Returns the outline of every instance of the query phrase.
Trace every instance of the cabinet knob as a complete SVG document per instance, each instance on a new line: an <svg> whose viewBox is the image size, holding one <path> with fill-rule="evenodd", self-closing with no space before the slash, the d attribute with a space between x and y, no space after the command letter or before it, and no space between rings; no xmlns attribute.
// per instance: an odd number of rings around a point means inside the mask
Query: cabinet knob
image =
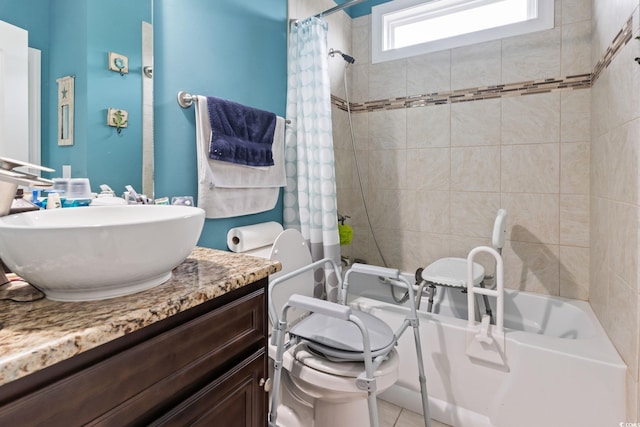
<svg viewBox="0 0 640 427"><path fill-rule="evenodd" d="M264 387L265 392L270 392L272 387L272 382L271 378L266 379L266 380L263 378L261 378L259 382L259 386L262 387Z"/></svg>

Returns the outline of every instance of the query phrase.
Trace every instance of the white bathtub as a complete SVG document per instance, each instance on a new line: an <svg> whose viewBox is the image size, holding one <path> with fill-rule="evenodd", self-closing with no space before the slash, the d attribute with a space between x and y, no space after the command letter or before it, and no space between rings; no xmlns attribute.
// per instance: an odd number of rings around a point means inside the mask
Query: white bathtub
<svg viewBox="0 0 640 427"><path fill-rule="evenodd" d="M507 369L472 359L466 355L467 318L467 297L461 290L438 287L432 314L426 312L427 298L423 297L419 314L420 332L432 418L456 427L562 427L566 426L595 427L616 426L625 420L625 365L609 340L587 302L510 290L505 292L505 352ZM349 291L351 304L380 317L396 330L408 312L408 307L394 303L388 285L380 282L373 276L350 274ZM380 397L402 407L421 413L417 364L412 329L408 328L400 340L398 350L401 360L400 377L397 384ZM484 307L481 301L475 313L484 313ZM491 298L492 303L495 311L495 300Z"/></svg>

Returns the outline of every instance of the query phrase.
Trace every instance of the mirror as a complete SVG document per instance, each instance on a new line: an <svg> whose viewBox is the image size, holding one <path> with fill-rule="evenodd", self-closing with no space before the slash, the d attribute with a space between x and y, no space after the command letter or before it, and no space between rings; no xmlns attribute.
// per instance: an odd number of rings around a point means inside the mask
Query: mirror
<svg viewBox="0 0 640 427"><path fill-rule="evenodd" d="M96 0L0 0L0 20L24 29L28 31L28 46L41 51L41 164L54 168L56 172L49 175L50 178L61 176L62 165L71 165L71 177L86 177L90 179L93 191L97 191L100 184L108 184L118 193L124 190L125 185L131 185L149 197L153 197L153 91L152 74L153 60L151 27L153 0L111 0L107 2ZM58 105L57 79L72 75L75 80L75 94L74 111L66 115L62 105ZM115 127L108 126L108 112L109 108L127 111L129 125L118 134ZM109 70L108 55L111 51L127 57L129 73L125 74ZM61 131L74 135L72 144L58 144ZM68 127L58 128L58 115L67 120Z"/></svg>

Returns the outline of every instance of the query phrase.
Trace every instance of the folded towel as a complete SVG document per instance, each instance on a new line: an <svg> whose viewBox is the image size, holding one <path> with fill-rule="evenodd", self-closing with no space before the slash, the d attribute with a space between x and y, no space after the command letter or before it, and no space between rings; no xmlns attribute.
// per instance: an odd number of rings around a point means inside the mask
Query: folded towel
<svg viewBox="0 0 640 427"><path fill-rule="evenodd" d="M227 188L251 188L282 187L286 186L286 172L284 158L284 148L285 120L281 117L277 117L272 147L274 166L264 167L255 167L239 165L232 163L214 160L209 160L209 164L211 168L213 182L216 187Z"/></svg>
<svg viewBox="0 0 640 427"><path fill-rule="evenodd" d="M274 159L282 158L281 166L257 168L212 160L209 158L208 147L211 131L206 97L198 96L195 106L198 177L198 206L205 210L207 218L222 218L239 216L271 210L275 207L280 192L279 184L268 186L264 188L252 187L251 182L268 182L267 176L280 173L284 175L284 135L281 142L274 138L274 151L279 145L278 154L274 153ZM230 185L230 181L236 183L236 188L222 188L224 184ZM281 180L286 183L286 177ZM214 170L222 169L214 173ZM242 181L246 178L248 182Z"/></svg>
<svg viewBox="0 0 640 427"><path fill-rule="evenodd" d="M211 137L209 151L210 159L252 166L272 166L274 162L272 155L272 147L276 118L275 114L233 102L213 97L207 97L207 106L211 130Z"/></svg>

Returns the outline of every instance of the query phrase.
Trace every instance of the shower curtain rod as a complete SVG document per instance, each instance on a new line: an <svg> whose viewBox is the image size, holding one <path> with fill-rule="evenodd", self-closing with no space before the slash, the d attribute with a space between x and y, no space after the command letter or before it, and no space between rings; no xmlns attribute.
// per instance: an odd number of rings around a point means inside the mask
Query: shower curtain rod
<svg viewBox="0 0 640 427"><path fill-rule="evenodd" d="M350 7L364 2L368 0L351 0L336 6L332 8L326 10L315 15L312 16L318 18L319 18L342 10Z"/></svg>

